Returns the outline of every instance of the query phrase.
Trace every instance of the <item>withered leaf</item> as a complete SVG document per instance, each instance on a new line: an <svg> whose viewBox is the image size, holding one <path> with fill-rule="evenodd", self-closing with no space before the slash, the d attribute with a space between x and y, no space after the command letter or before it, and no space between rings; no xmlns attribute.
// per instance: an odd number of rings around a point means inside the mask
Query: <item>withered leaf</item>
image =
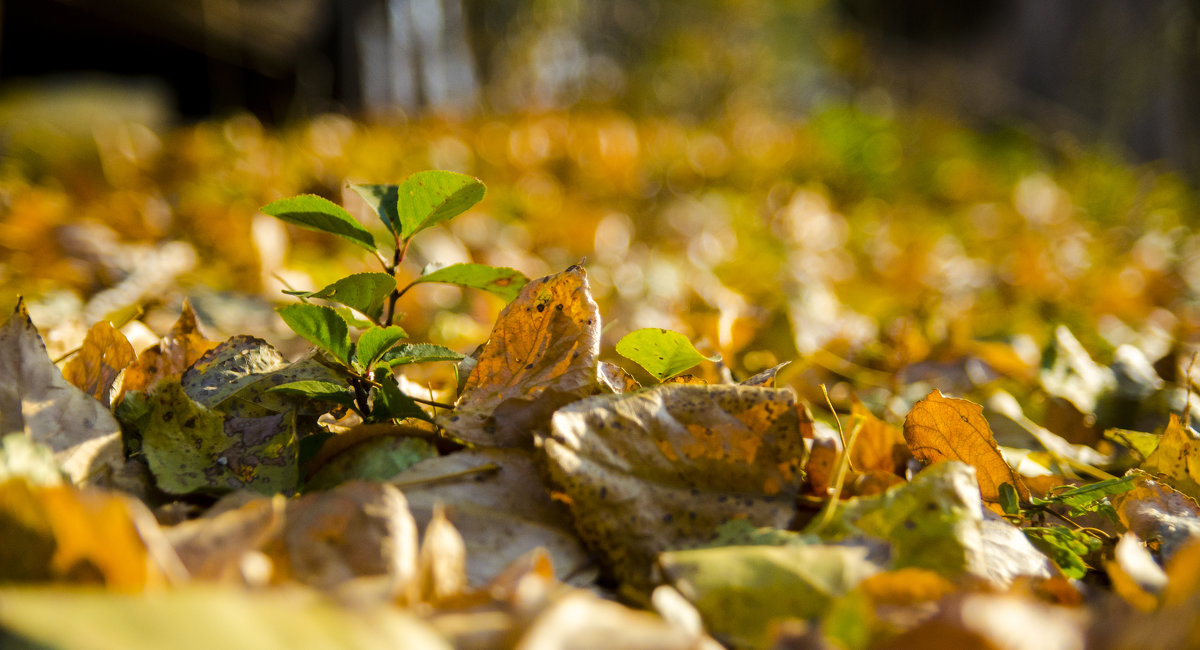
<svg viewBox="0 0 1200 650"><path fill-rule="evenodd" d="M21 433L53 450L57 461L75 482L83 481L97 470L92 466L109 462L112 449L119 449L120 427L106 406L65 380L47 354L43 341L28 315L24 302L19 300L14 314L0 329L0 434Z"/></svg>
<svg viewBox="0 0 1200 650"><path fill-rule="evenodd" d="M98 321L88 332L79 351L63 368L63 376L69 382L94 397L106 406L111 405L114 386L120 374L136 357L133 347L122 333L107 321Z"/></svg>
<svg viewBox="0 0 1200 650"><path fill-rule="evenodd" d="M434 507L432 517L425 529L418 558L418 597L423 602L435 604L444 602L463 593L467 587L466 570L466 546L462 536L446 516L444 507L439 504Z"/></svg>
<svg viewBox="0 0 1200 650"><path fill-rule="evenodd" d="M255 498L239 507L181 523L165 529L164 533L193 579L224 580L240 578L240 562L246 554L261 549L281 533L287 499L281 495Z"/></svg>
<svg viewBox="0 0 1200 650"><path fill-rule="evenodd" d="M1129 475L1134 476L1134 488L1123 493L1110 495L1109 499L1121 522L1129 530L1158 550L1162 559L1167 560L1179 550L1200 536L1200 509L1195 500L1141 470L1130 470Z"/></svg>
<svg viewBox="0 0 1200 650"><path fill-rule="evenodd" d="M893 473L904 469L909 453L903 432L898 428L876 417L864 406L856 401L852 406L851 415L862 418L862 425L850 454L852 467L859 472L874 471Z"/></svg>
<svg viewBox="0 0 1200 650"><path fill-rule="evenodd" d="M1146 472L1160 475L1174 488L1195 499L1200 499L1200 440L1195 437L1185 428L1176 414L1172 413L1167 426L1154 452L1139 467Z"/></svg>
<svg viewBox="0 0 1200 650"><path fill-rule="evenodd" d="M526 446L532 443L532 431L543 425L556 408L598 391L598 367L600 320L597 306L590 294L585 271L581 266L573 266L560 273L532 281L523 288L519 296L501 312L491 334L466 382L453 412L439 419L439 423L454 436L471 443L489 446Z"/></svg>
<svg viewBox="0 0 1200 650"><path fill-rule="evenodd" d="M146 391L162 378L179 378L187 369L207 352L216 346L218 342L206 340L199 331L195 313L188 302L184 301L181 315L172 328L156 345L143 351L133 363L127 368L123 382L123 392Z"/></svg>
<svg viewBox="0 0 1200 650"><path fill-rule="evenodd" d="M975 468L982 498L986 502L993 504L999 503L999 487L1003 482L1012 484L1023 501L1028 501L1030 494L1023 481L1008 465L1003 458L989 426L982 414L982 406L962 399L944 397L939 390L934 390L911 409L904 423L904 436L913 457L930 464L943 460L956 460L964 462Z"/></svg>
<svg viewBox="0 0 1200 650"><path fill-rule="evenodd" d="M708 540L718 524L739 516L759 526L785 527L792 519L805 453L794 396L790 390L735 386L662 385L630 394L597 396L570 405L554 413L550 433L542 439L550 476L570 498L577 528L586 543L604 558L612 573L634 585L647 586L649 568L658 552Z"/></svg>

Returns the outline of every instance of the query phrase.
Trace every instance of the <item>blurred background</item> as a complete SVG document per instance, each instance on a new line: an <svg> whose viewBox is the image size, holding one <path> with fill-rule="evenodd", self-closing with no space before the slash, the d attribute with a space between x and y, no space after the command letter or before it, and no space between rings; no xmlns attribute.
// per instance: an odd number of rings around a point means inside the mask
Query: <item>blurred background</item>
<svg viewBox="0 0 1200 650"><path fill-rule="evenodd" d="M73 349L90 323L105 317L143 327L143 343L167 330L188 295L213 338L249 332L297 349L270 307L287 299L280 288L316 289L352 271L377 270L359 252L257 213L270 200L305 192L341 202L366 224L373 219L347 182L394 183L421 169L442 168L476 175L489 186L486 199L468 214L417 238L402 273L412 278L429 263L482 262L544 276L586 258L591 285L606 322L604 350L632 328L667 327L682 332L739 378L786 360L801 392L827 381L836 398L853 386L864 399L924 395L932 378L959 395L1002 376L1029 379L1057 345L1111 359L1116 349L1137 349L1148 382L1176 377L1200 331L1200 254L1195 186L1200 164L1200 1L1184 0L604 0L0 0L0 304L5 309L24 293L53 353ZM403 327L415 336L468 352L486 338L500 305L491 295L425 286L405 295Z"/></svg>

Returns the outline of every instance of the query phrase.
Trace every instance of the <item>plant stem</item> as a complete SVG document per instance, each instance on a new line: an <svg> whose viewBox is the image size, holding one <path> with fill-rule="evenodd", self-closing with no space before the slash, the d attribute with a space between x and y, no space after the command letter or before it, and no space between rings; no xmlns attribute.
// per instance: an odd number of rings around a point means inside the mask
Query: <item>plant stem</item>
<svg viewBox="0 0 1200 650"><path fill-rule="evenodd" d="M418 403L447 410L453 410L454 406L452 404L448 404L428 399L421 398L410 395L408 395L409 398Z"/></svg>
<svg viewBox="0 0 1200 650"><path fill-rule="evenodd" d="M394 253L392 265L387 270L394 278L406 254L410 239L404 241L402 246L397 238L397 246ZM393 324L396 304L402 293L398 287L390 293L385 322L385 326L389 326Z"/></svg>

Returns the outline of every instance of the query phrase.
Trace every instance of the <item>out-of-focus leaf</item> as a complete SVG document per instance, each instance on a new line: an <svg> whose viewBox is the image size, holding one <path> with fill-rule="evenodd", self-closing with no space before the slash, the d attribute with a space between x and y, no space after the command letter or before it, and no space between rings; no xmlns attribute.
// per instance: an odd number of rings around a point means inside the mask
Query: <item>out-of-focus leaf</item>
<svg viewBox="0 0 1200 650"><path fill-rule="evenodd" d="M88 332L77 354L67 362L62 371L64 379L94 397L103 404L107 406L111 404L115 384L123 370L135 360L136 354L124 335L107 321L98 321Z"/></svg>
<svg viewBox="0 0 1200 650"><path fill-rule="evenodd" d="M397 208L398 198L398 186L394 184L351 184L350 186L367 204L377 215L391 233L396 234L400 233L400 220Z"/></svg>
<svg viewBox="0 0 1200 650"><path fill-rule="evenodd" d="M0 437L0 482L19 476L36 485L58 485L68 478L54 460L54 453L48 446L38 443L21 433L10 433Z"/></svg>
<svg viewBox="0 0 1200 650"><path fill-rule="evenodd" d="M80 490L68 485L33 486L20 477L0 483L0 551L0 582L46 580L102 585L118 591L133 591L162 586L186 576L178 560L162 538L153 517L141 502L123 495L96 490Z"/></svg>
<svg viewBox="0 0 1200 650"><path fill-rule="evenodd" d="M396 344L407 336L403 329L397 326L390 326L386 327L373 327L363 332L356 344L356 360L365 368L369 368Z"/></svg>
<svg viewBox="0 0 1200 650"><path fill-rule="evenodd" d="M640 383L631 375L618 365L605 361L600 361L598 367L598 375L602 386L612 393L625 393L641 388Z"/></svg>
<svg viewBox="0 0 1200 650"><path fill-rule="evenodd" d="M326 462L306 483L306 490L323 490L351 480L390 480L421 460L437 457L437 450L429 441L420 438L389 436L374 436L343 451Z"/></svg>
<svg viewBox="0 0 1200 650"><path fill-rule="evenodd" d="M415 173L404 180L397 189L398 199L397 208L401 239L407 240L420 231L457 216L471 207L483 198L486 190L484 184L476 178L453 172L433 170Z"/></svg>
<svg viewBox="0 0 1200 650"><path fill-rule="evenodd" d="M875 471L890 473L902 472L910 455L903 432L898 428L887 423L874 416L865 406L856 401L852 406L851 415L862 419L862 425L850 454L852 468L860 472Z"/></svg>
<svg viewBox="0 0 1200 650"><path fill-rule="evenodd" d="M199 490L234 490L243 488L266 494L294 492L298 479L296 440L292 416L284 414L255 418L226 416L191 400L178 383L168 383L152 398L152 411L143 431L143 451L160 488L172 494L185 494Z"/></svg>
<svg viewBox="0 0 1200 650"><path fill-rule="evenodd" d="M545 424L555 409L598 391L597 366L600 324L598 309L590 294L585 272L581 266L573 266L560 273L533 281L523 288L521 294L501 312L490 337L469 376L452 413L439 418L439 422L451 435L471 443L490 446L523 446L531 444L533 431Z"/></svg>
<svg viewBox="0 0 1200 650"><path fill-rule="evenodd" d="M401 344L394 347L384 354L381 361L391 366L440 361L459 361L465 356L445 347L427 343L417 343L415 344Z"/></svg>
<svg viewBox="0 0 1200 650"><path fill-rule="evenodd" d="M523 650L547 650L572 647L581 642L593 647L628 650L713 650L720 647L710 639L693 631L671 623L652 613L627 607L586 590L577 589L549 601L523 635L518 646Z"/></svg>
<svg viewBox="0 0 1200 650"><path fill-rule="evenodd" d="M185 370L207 352L216 346L217 342L206 340L199 331L195 314L190 305L185 301L183 305L181 316L158 344L142 352L134 363L126 369L122 388L124 392L140 391L145 392L161 379L181 377Z"/></svg>
<svg viewBox="0 0 1200 650"><path fill-rule="evenodd" d="M758 373L740 382L742 385L751 386L774 387L776 374L792 362L786 361Z"/></svg>
<svg viewBox="0 0 1200 650"><path fill-rule="evenodd" d="M187 521L164 529L165 535L193 579L243 581L247 576L241 575L241 564L246 554L260 550L281 533L287 499L280 494L273 497L256 497L239 507Z"/></svg>
<svg viewBox="0 0 1200 650"><path fill-rule="evenodd" d="M284 540L287 570L291 576L314 587L329 589L357 577L387 578L395 594L410 594L416 587L418 549L417 529L402 493L388 484L353 481L324 492L310 493L289 502L287 507Z"/></svg>
<svg viewBox="0 0 1200 650"><path fill-rule="evenodd" d="M1023 481L1006 463L983 415L981 406L966 400L945 397L935 389L912 408L905 420L904 436L914 457L926 463L933 463L943 460L956 460L968 463L976 469L981 495L984 501L990 504L999 504L999 484L1008 482L1014 486L1023 501L1028 501L1030 494Z"/></svg>
<svg viewBox="0 0 1200 650"><path fill-rule="evenodd" d="M343 208L322 197L314 195L302 195L275 201L261 208L262 212L286 222L306 228L339 236L373 253L377 250L373 236Z"/></svg>
<svg viewBox="0 0 1200 650"><path fill-rule="evenodd" d="M330 300L352 308L376 321L381 317L386 300L396 286L396 280L388 273L357 273L338 280L318 291L311 292L293 291L285 291L284 293L303 298L314 298Z"/></svg>
<svg viewBox="0 0 1200 650"><path fill-rule="evenodd" d="M74 482L80 482L116 461L119 454L120 427L108 408L91 396L66 381L47 355L42 339L29 317L23 301L19 300L15 312L0 329L0 435L19 433L54 450L55 458Z"/></svg>
<svg viewBox="0 0 1200 650"><path fill-rule="evenodd" d="M418 597L423 602L434 604L442 603L463 593L467 587L466 568L466 547L462 536L446 516L444 506L438 504L434 506L432 517L425 527L418 559Z"/></svg>
<svg viewBox="0 0 1200 650"><path fill-rule="evenodd" d="M674 376L706 360L714 362L720 360L720 355L708 356L700 354L688 339L681 334L669 330L657 328L643 328L627 334L616 345L616 351L623 356L635 362L661 381Z"/></svg>
<svg viewBox="0 0 1200 650"><path fill-rule="evenodd" d="M1168 575L1156 561L1140 539L1133 533L1126 531L1119 539L1113 551L1112 561L1105 561L1105 567L1115 592L1140 611L1151 611L1158 606L1158 597L1168 585Z"/></svg>
<svg viewBox="0 0 1200 650"><path fill-rule="evenodd" d="M663 550L701 543L711 537L717 525L733 517L745 517L755 525L783 528L792 520L805 454L793 393L789 390L734 386L663 385L630 394L596 396L564 407L554 414L550 433L542 440L551 477L569 497L579 533L617 576L633 585L644 585L655 556Z"/></svg>
<svg viewBox="0 0 1200 650"><path fill-rule="evenodd" d="M1152 433L1122 429L1107 429L1103 435L1105 439L1115 442L1128 448L1135 453L1139 461L1143 461L1153 454L1161 439L1161 435Z"/></svg>
<svg viewBox="0 0 1200 650"><path fill-rule="evenodd" d="M347 325L344 319L331 308L308 304L296 304L278 308L276 310L292 330L321 349L326 351L346 365L350 364L351 344Z"/></svg>
<svg viewBox="0 0 1200 650"><path fill-rule="evenodd" d="M235 589L194 586L155 594L152 599L140 594L119 594L97 591L64 591L60 589L0 589L0 624L13 633L49 647L97 650L120 648L127 650L150 650L169 647L178 650L206 650L214 648L286 648L290 650L314 650L330 648L354 648L364 650L388 650L400 647L447 650L452 646L422 621L393 607L371 607L339 608L316 592L295 588L257 592ZM72 624L64 625L62 615L69 610Z"/></svg>
<svg viewBox="0 0 1200 650"><path fill-rule="evenodd" d="M417 278L413 283L424 283L435 282L452 284L468 288L480 289L496 295L509 302L516 298L522 287L530 281L525 275L515 269L468 263L459 263L432 271Z"/></svg>
<svg viewBox="0 0 1200 650"><path fill-rule="evenodd" d="M881 570L880 566L869 559L867 549L861 547L810 545L781 547L769 546L740 546L667 552L658 557L665 576L701 613L709 630L719 639L736 647L768 647L771 622L788 618L811 618L821 616L836 598L848 592L865 579Z"/></svg>
<svg viewBox="0 0 1200 650"><path fill-rule="evenodd" d="M482 448L462 451L422 461L391 479L404 491L418 526L430 522L435 504L442 503L449 509L456 528L462 533L467 549L467 578L470 586L477 588L489 583L513 562L535 548L544 548L552 562L554 572L560 580L583 586L594 577L594 571L585 571L592 561L577 538L567 507L551 498L540 478L531 452L518 449Z"/></svg>
<svg viewBox="0 0 1200 650"><path fill-rule="evenodd" d="M897 648L977 648L983 650L996 650L1004 648L1078 648L1091 647L1086 641L1089 619L1080 608L1050 605L1037 599L1005 594L966 593L943 600L935 614L888 640L884 647ZM1139 644L1131 646L1117 645L1111 647L1145 647Z"/></svg>
<svg viewBox="0 0 1200 650"><path fill-rule="evenodd" d="M1035 499L1034 503L1060 503L1075 509L1086 509L1099 500L1109 496L1123 493L1136 488L1136 475L1128 475L1124 477L1109 479L1059 491L1055 491L1047 495L1047 499Z"/></svg>
<svg viewBox="0 0 1200 650"><path fill-rule="evenodd" d="M1076 531L1063 526L1036 527L1030 526L1022 530L1034 545L1051 559L1067 577L1080 579L1085 576L1089 567L1083 557L1099 549L1102 541L1081 531Z"/></svg>
<svg viewBox="0 0 1200 650"><path fill-rule="evenodd" d="M1174 488L1194 499L1200 499L1200 440L1185 428L1176 414L1172 413L1167 426L1155 451L1141 464L1140 469L1150 473L1160 475Z"/></svg>
<svg viewBox="0 0 1200 650"><path fill-rule="evenodd" d="M1127 529L1156 549L1163 560L1168 561L1178 551L1200 535L1200 507L1193 499L1141 470L1132 470L1127 474L1134 478L1134 489L1110 496L1110 500L1120 519Z"/></svg>

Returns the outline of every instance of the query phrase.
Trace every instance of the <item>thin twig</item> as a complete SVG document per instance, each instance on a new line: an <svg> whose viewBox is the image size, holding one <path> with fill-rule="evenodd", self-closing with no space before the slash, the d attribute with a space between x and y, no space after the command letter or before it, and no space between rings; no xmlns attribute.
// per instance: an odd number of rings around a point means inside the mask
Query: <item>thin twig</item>
<svg viewBox="0 0 1200 650"><path fill-rule="evenodd" d="M451 410L455 407L453 405L408 395L415 402L437 408L441 408L447 410Z"/></svg>
<svg viewBox="0 0 1200 650"><path fill-rule="evenodd" d="M469 476L474 474L494 472L498 471L502 468L494 463L488 463L480 466L460 471L422 479L418 479L406 481L394 481L390 482L393 486L401 488L427 484Z"/></svg>

